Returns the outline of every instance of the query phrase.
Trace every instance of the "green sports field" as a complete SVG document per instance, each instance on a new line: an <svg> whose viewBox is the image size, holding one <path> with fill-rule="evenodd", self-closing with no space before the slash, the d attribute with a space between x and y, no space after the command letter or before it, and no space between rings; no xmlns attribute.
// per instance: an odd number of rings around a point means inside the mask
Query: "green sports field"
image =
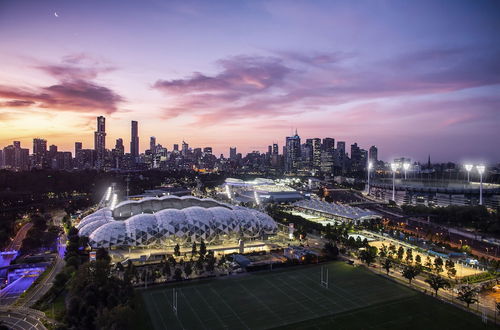
<svg viewBox="0 0 500 330"><path fill-rule="evenodd" d="M239 276L153 288L142 292L143 306L146 310L141 323L145 329L149 323L156 329L252 329L279 328L294 329L298 328L325 329L331 328L340 329L467 329L486 328L480 318L383 278L361 267L353 267L340 262L322 265L329 270L329 284L327 288L320 286L321 265L293 268L277 271L246 274ZM174 287L177 292L178 313L175 315L172 308L172 299Z"/></svg>

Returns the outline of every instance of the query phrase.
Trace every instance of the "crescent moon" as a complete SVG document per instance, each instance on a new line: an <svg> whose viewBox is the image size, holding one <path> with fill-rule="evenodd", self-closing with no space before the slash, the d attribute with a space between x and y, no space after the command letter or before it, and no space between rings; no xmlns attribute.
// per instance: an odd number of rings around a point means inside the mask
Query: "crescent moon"
<svg viewBox="0 0 500 330"><path fill-rule="evenodd" d="M60 17L59 16L57 12L54 12L54 16L56 17Z"/></svg>

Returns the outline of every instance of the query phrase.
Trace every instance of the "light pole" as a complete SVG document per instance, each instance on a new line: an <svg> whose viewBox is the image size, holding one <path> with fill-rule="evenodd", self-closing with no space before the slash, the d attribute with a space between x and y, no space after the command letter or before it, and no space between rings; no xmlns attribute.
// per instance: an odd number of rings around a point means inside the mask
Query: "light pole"
<svg viewBox="0 0 500 330"><path fill-rule="evenodd" d="M477 165L476 167L479 173L480 177L480 194L479 205L483 205L482 189L483 183L483 174L485 170L485 166L483 165Z"/></svg>
<svg viewBox="0 0 500 330"><path fill-rule="evenodd" d="M470 182L470 171L472 170L473 166L474 165L468 164L464 165L464 166L467 172L467 181Z"/></svg>
<svg viewBox="0 0 500 330"><path fill-rule="evenodd" d="M398 168L398 164L396 163L391 163L391 168L393 175L393 183L392 199L395 203L395 175L396 171Z"/></svg>
<svg viewBox="0 0 500 330"><path fill-rule="evenodd" d="M368 162L367 169L367 195L371 194L370 193L370 172L373 166L372 162Z"/></svg>
<svg viewBox="0 0 500 330"><path fill-rule="evenodd" d="M405 178L406 181L407 178L407 171L410 167L410 163L404 163L403 166Z"/></svg>

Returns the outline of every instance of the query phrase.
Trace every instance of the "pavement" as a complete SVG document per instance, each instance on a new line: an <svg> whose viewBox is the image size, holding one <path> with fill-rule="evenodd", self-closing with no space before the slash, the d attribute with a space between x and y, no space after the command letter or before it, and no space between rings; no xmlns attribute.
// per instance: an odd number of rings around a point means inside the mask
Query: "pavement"
<svg viewBox="0 0 500 330"><path fill-rule="evenodd" d="M19 308L1 306L0 309L0 321L10 329L40 329L38 330L48 329L43 325L42 320L46 317L41 311Z"/></svg>

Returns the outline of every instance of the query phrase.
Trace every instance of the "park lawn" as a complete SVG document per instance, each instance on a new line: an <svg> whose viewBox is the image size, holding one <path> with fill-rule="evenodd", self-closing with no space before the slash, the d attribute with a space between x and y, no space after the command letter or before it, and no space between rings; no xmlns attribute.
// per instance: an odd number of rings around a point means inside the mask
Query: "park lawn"
<svg viewBox="0 0 500 330"><path fill-rule="evenodd" d="M238 276L201 281L185 282L174 285L164 286L141 291L142 306L147 312L139 311L138 319L145 324L152 324L155 329L226 329L303 328L320 328L369 329L422 329L471 328L484 327L480 318L426 296L371 272L363 267L353 267L340 261L326 264L295 267L267 272L251 273ZM320 285L321 269L329 271L328 289ZM172 305L174 288L177 292L178 316L173 313Z"/></svg>

